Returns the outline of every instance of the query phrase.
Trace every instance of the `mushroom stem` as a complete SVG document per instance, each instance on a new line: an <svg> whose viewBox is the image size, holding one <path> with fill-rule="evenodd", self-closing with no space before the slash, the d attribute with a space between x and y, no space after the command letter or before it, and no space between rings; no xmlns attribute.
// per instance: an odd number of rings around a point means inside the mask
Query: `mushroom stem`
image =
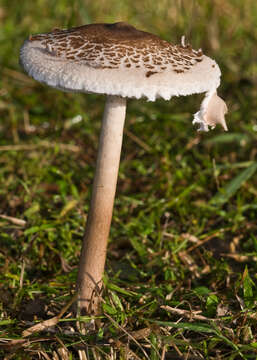
<svg viewBox="0 0 257 360"><path fill-rule="evenodd" d="M118 174L126 109L126 99L116 96L108 96L105 107L101 129L95 174L94 179L91 201L80 258L79 268L77 281L78 303L78 313L83 314L97 314L99 308L100 294L102 287L102 279L106 257L106 251L113 209Z"/></svg>

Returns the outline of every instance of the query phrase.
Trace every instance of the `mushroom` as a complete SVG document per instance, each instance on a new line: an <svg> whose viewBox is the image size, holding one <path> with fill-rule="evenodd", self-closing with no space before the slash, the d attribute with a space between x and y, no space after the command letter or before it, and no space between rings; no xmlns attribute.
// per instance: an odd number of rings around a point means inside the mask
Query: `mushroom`
<svg viewBox="0 0 257 360"><path fill-rule="evenodd" d="M24 43L20 52L20 62L26 72L36 80L58 89L68 91L103 94L108 95L103 116L91 202L80 259L77 282L78 300L78 308L81 313L97 313L99 309L99 301L106 256L107 244L111 221L118 174L126 107L126 98L145 98L150 101L160 98L168 100L173 96L188 95L196 93L206 93L199 112L195 114L193 123L200 123L200 130L208 131L208 127L213 128L218 122L227 130L224 115L227 111L226 105L222 99L218 97L216 90L220 83L220 70L216 62L203 54L201 50L194 50L190 45L186 45L183 36L181 45L174 45L152 34L138 30L129 24L122 22L111 24L92 24L66 30L55 29L49 33L30 36Z"/></svg>

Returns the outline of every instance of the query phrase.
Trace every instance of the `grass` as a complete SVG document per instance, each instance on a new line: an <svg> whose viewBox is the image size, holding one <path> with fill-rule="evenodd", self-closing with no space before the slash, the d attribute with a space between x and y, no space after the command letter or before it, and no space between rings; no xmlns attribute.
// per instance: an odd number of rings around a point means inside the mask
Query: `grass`
<svg viewBox="0 0 257 360"><path fill-rule="evenodd" d="M14 1L0 0L0 265L0 352L4 359L228 359L257 359L257 291L256 287L257 231L256 163L257 117L257 56L256 52L257 30L257 4L255 0L172 1L161 0L156 3L146 0L139 2L103 0L97 2L57 0ZM99 129L104 100L102 96L62 93L38 84L23 73L18 63L19 49L24 39L31 33L43 32L55 27L74 26L91 22L113 22L121 20L127 21L142 29L153 32L172 42L178 42L184 33L195 48L202 47L204 52L217 60L223 72L222 83L219 92L228 104L228 134L219 127L208 133L197 133L191 123L192 114L198 110L201 95L151 103L129 100L118 188L109 245L102 307L104 314L97 320L98 327L92 328L89 318L73 319L67 306L73 299L79 253L87 214L95 161ZM77 331L80 321L89 324L86 333ZM34 325L39 326L28 336L23 332Z"/></svg>

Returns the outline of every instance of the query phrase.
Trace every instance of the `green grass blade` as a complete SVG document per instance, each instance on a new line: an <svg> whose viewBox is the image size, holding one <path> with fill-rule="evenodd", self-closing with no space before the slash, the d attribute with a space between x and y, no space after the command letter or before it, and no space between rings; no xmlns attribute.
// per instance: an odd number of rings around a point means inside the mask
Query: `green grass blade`
<svg viewBox="0 0 257 360"><path fill-rule="evenodd" d="M159 321L151 320L149 319L150 322L163 326L170 326L175 328L187 330L197 332L213 334L214 335L218 338L222 340L230 346L237 352L238 352L243 359L246 359L242 353L240 351L239 347L221 333L214 322L213 321L211 325L199 323L185 323L183 322L177 323L166 321Z"/></svg>
<svg viewBox="0 0 257 360"><path fill-rule="evenodd" d="M237 142L242 143L248 142L250 139L248 135L239 133L226 133L224 134L218 135L211 138L205 141L205 144L209 144L213 145L220 144L233 143Z"/></svg>
<svg viewBox="0 0 257 360"><path fill-rule="evenodd" d="M188 323L182 322L178 323L167 321L162 321L146 319L146 320L159 325L164 326L170 326L175 328L193 331L198 332L207 333L211 333L217 335L217 333L210 325L199 323Z"/></svg>
<svg viewBox="0 0 257 360"><path fill-rule="evenodd" d="M211 199L210 204L212 205L216 205L220 206L226 203L237 191L243 184L253 176L257 169L257 162L254 162L254 163L244 170L226 185Z"/></svg>
<svg viewBox="0 0 257 360"><path fill-rule="evenodd" d="M118 285L111 283L108 282L106 285L108 289L115 291L124 295L131 296L133 296L137 294L130 291L128 291L119 287Z"/></svg>

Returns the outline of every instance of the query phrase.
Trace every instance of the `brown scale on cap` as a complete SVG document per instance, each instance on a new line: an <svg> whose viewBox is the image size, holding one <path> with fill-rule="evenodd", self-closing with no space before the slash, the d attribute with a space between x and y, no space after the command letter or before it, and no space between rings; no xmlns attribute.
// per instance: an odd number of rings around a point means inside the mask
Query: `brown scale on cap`
<svg viewBox="0 0 257 360"><path fill-rule="evenodd" d="M146 74L146 76L147 78L157 73L157 72L152 71L148 71Z"/></svg>
<svg viewBox="0 0 257 360"><path fill-rule="evenodd" d="M194 65L203 60L203 55L201 50L197 51L193 50L191 46L173 45L155 35L135 29L133 26L123 22L112 24L92 24L66 30L54 29L52 33L41 34L29 37L29 41L39 41L45 46L46 50L50 55L84 63L95 68L110 69L118 69L122 67L128 71L134 68L141 68L146 70L145 74L147 78L168 68L179 74L190 70Z"/></svg>

